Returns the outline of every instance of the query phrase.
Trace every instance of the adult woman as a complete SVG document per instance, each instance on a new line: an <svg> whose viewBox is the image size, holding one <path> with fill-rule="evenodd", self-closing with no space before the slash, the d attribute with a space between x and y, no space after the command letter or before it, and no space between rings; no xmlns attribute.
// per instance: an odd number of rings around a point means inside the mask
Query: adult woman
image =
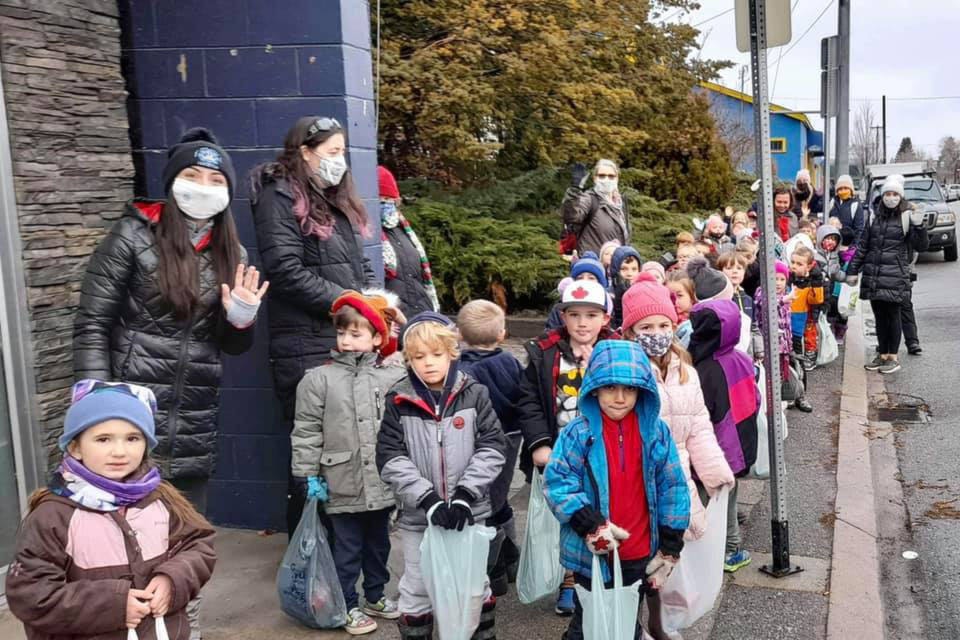
<svg viewBox="0 0 960 640"><path fill-rule="evenodd" d="M865 366L868 370L876 370L886 375L900 369L898 357L901 335L901 308L911 297L910 251L924 251L929 243L928 233L923 226L923 213L914 209L904 198L903 177L894 175L887 178L881 188L882 197L864 230L855 255L848 268L848 284L855 285L860 282L860 298L870 301L875 318L878 347L878 356Z"/></svg>
<svg viewBox="0 0 960 640"><path fill-rule="evenodd" d="M430 265L424 248L410 224L399 209L401 198L396 179L386 167L378 166L378 174L381 222L381 236L386 288L399 297L401 310L405 316L412 317L424 311L440 311Z"/></svg>
<svg viewBox="0 0 960 640"><path fill-rule="evenodd" d="M812 186L810 172L806 169L802 169L798 171L795 179L794 200L794 212L798 218L804 218L815 217L823 213L823 199Z"/></svg>
<svg viewBox="0 0 960 640"><path fill-rule="evenodd" d="M215 466L221 370L220 351L236 356L251 347L256 315L268 283L258 288L259 275L255 267L245 267L248 256L240 243L229 205L234 192L235 176L231 160L207 129L192 129L168 151L168 161L162 174L167 200L131 202L91 257L83 283L74 332L74 371L77 379L121 380L146 386L155 392L158 408L156 419L162 475L185 493L201 514L205 511L207 482Z"/></svg>
<svg viewBox="0 0 960 640"><path fill-rule="evenodd" d="M305 372L325 361L336 343L336 331L329 316L332 303L346 289L360 290L375 283L375 276L363 251L360 234L369 234L366 213L345 160L346 145L343 126L331 117L310 117L300 118L286 135L283 152L273 161L254 170L252 199L255 228L264 271L274 284L269 302L270 351L275 391L282 402L285 421L293 421L296 388ZM288 532L293 532L299 520L306 488L292 486L287 515Z"/></svg>
<svg viewBox="0 0 960 640"><path fill-rule="evenodd" d="M568 233L573 234L576 239L576 250L580 256L589 250L600 256L601 247L608 241L616 240L622 245L628 245L630 241L630 220L626 201L622 198L618 188L619 170L616 164L610 160L600 159L593 169L594 186L588 190L583 190L588 176L585 166L578 163L573 169L573 185L567 190L561 207L563 216L563 221Z"/></svg>
<svg viewBox="0 0 960 640"><path fill-rule="evenodd" d="M785 242L794 236L799 232L799 218L793 213L794 205L793 192L787 187L779 187L774 190L774 224L781 240Z"/></svg>

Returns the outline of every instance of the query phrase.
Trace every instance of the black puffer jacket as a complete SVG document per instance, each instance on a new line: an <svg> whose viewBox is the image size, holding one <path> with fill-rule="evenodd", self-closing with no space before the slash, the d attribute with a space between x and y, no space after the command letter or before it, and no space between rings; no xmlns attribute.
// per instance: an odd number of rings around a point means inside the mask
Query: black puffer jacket
<svg viewBox="0 0 960 640"><path fill-rule="evenodd" d="M156 393L158 408L156 419L159 445L156 451L165 479L210 477L215 465L221 371L220 353L241 354L252 346L253 326L240 331L227 322L222 309L220 286L210 249L198 250L201 299L192 319L176 320L172 306L162 298L155 275L159 260L154 233L163 203L138 202L130 204L91 257L83 283L74 332L74 372L77 379L120 380L148 386Z"/></svg>
<svg viewBox="0 0 960 640"><path fill-rule="evenodd" d="M911 296L910 268L912 251L924 251L929 245L928 233L924 227L910 224L909 217L910 204L903 199L897 209L889 210L880 202L865 227L855 255L848 269L848 275L860 275L860 295L861 299L903 303Z"/></svg>
<svg viewBox="0 0 960 640"><path fill-rule="evenodd" d="M385 234L397 257L397 269L394 279L388 273L385 282L387 290L392 292L400 298L400 308L406 317L410 318L424 311L435 311L434 307L423 281L423 270L419 252L400 225L390 229L383 229Z"/></svg>
<svg viewBox="0 0 960 640"><path fill-rule="evenodd" d="M292 417L296 387L307 370L326 361L336 342L336 332L329 316L332 303L346 289L358 290L376 284L375 276L364 253L361 240L344 213L329 205L335 221L333 234L326 240L304 235L293 213L294 198L288 181L265 174L252 204L259 252L266 278L271 282L268 301L270 340L270 353L276 393L284 403L288 417Z"/></svg>

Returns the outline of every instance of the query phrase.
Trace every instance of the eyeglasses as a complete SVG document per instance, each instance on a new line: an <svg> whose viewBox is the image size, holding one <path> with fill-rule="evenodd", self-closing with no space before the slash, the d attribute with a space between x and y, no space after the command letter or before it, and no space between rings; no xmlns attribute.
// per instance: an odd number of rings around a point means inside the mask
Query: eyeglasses
<svg viewBox="0 0 960 640"><path fill-rule="evenodd" d="M156 398L152 390L146 387L129 383L115 382L109 382L92 379L84 379L74 384L71 391L71 404L75 404L88 395L107 391L124 393L137 399L150 409L151 413L155 414L157 410Z"/></svg>
<svg viewBox="0 0 960 640"><path fill-rule="evenodd" d="M308 127L307 132L308 138L311 138L320 133L329 131L335 129L342 129L343 127L337 119L324 117L316 120Z"/></svg>

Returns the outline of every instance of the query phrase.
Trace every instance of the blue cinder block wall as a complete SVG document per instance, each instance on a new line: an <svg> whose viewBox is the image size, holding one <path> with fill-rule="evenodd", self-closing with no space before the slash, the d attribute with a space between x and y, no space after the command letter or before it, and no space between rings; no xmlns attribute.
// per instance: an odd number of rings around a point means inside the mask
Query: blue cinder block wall
<svg viewBox="0 0 960 640"><path fill-rule="evenodd" d="M306 115L333 115L348 128L349 161L372 220L377 221L376 138L369 9L367 0L207 0L196 2L165 0L120 0L124 72L129 94L128 111L137 177L136 194L153 198L165 197L160 180L167 150L189 126L209 126L233 157L239 181L233 206L241 238L255 264L259 263L247 189L247 173L257 164L274 159L282 146L285 133L297 118ZM266 322L263 311L254 348L242 357L226 357L221 399L219 461L209 497L208 516L217 524L253 528L282 528L284 519L289 439L280 422L280 409L274 397L267 348ZM382 273L378 234L373 234L366 249L377 273Z"/></svg>

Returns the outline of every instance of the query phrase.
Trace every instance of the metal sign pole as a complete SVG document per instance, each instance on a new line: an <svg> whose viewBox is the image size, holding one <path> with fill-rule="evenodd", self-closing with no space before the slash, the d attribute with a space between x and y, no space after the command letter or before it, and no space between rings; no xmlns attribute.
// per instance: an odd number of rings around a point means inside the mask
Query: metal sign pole
<svg viewBox="0 0 960 640"><path fill-rule="evenodd" d="M824 153L824 183L822 201L824 204L823 210L820 215L822 219L821 222L825 223L828 221L829 207L832 201L830 194L830 181L831 177L830 156L830 118L828 115L824 120L824 143L823 147Z"/></svg>
<svg viewBox="0 0 960 640"><path fill-rule="evenodd" d="M780 384L781 379L778 329L779 325L775 279L775 239L776 227L773 217L773 192L770 141L770 127L768 91L766 21L765 0L749 0L751 68L753 83L756 152L761 180L760 210L758 218L762 247L761 257L763 297L762 313L766 321L764 366L766 370L767 421L770 463L770 478L772 542L772 564L762 566L760 570L775 577L784 577L802 569L790 566L789 535L785 494L785 474Z"/></svg>

